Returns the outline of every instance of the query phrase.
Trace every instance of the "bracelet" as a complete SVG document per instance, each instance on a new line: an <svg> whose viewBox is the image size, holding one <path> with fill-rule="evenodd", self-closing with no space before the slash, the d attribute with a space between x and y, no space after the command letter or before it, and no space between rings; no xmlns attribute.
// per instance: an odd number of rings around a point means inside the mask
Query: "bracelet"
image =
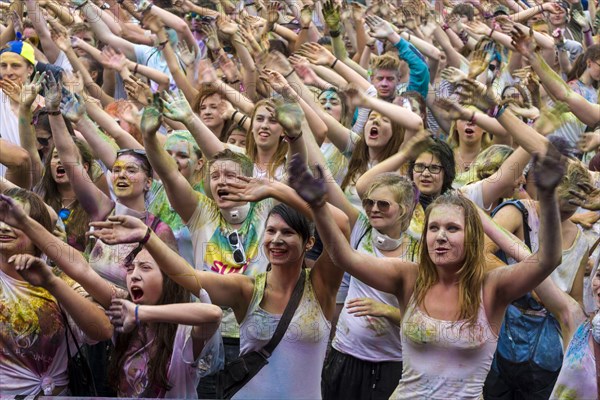
<svg viewBox="0 0 600 400"><path fill-rule="evenodd" d="M408 32L407 31L408 37L407 41L410 42L411 34L412 33Z"/></svg>
<svg viewBox="0 0 600 400"><path fill-rule="evenodd" d="M240 112L237 110L236 109L230 118L230 120L234 121L235 116Z"/></svg>
<svg viewBox="0 0 600 400"><path fill-rule="evenodd" d="M294 137L291 137L285 134L284 135L284 140L290 144L291 144L297 141L303 135L303 131L301 130L299 135Z"/></svg>
<svg viewBox="0 0 600 400"><path fill-rule="evenodd" d="M274 23L272 28L271 31L274 32L275 32L277 24L278 23Z"/></svg>
<svg viewBox="0 0 600 400"><path fill-rule="evenodd" d="M492 36L496 28L496 26L497 25L493 24L490 32L488 36L490 38L492 38Z"/></svg>
<svg viewBox="0 0 600 400"><path fill-rule="evenodd" d="M137 304L135 308L135 313L134 311L135 317L135 321L137 326L139 327L140 325L139 315L138 314L139 304Z"/></svg>
<svg viewBox="0 0 600 400"><path fill-rule="evenodd" d="M164 49L164 48L168 42L168 40L165 40L165 41L158 43L159 44L155 47L160 50Z"/></svg>
<svg viewBox="0 0 600 400"><path fill-rule="evenodd" d="M137 74L139 64L137 62L134 68L133 73L134 75Z"/></svg>
<svg viewBox="0 0 600 400"><path fill-rule="evenodd" d="M240 120L237 125L240 127L243 127L245 122L246 122L248 118L249 117L244 115Z"/></svg>
<svg viewBox="0 0 600 400"><path fill-rule="evenodd" d="M493 118L498 118L503 114L507 107L503 105L502 106L496 105L493 109L492 108L488 114L488 115Z"/></svg>
<svg viewBox="0 0 600 400"><path fill-rule="evenodd" d="M335 38L340 36L340 30L330 30L330 32L329 33L332 38Z"/></svg>
<svg viewBox="0 0 600 400"><path fill-rule="evenodd" d="M56 116L61 115L61 111L59 110L56 110L52 111L47 111L47 114L50 115Z"/></svg>
<svg viewBox="0 0 600 400"><path fill-rule="evenodd" d="M79 5L74 8L74 10L78 10L85 6L87 3L88 5L88 0L86 0L86 1Z"/></svg>
<svg viewBox="0 0 600 400"><path fill-rule="evenodd" d="M228 82L228 84L235 84L240 83L240 79L237 79L231 82Z"/></svg>
<svg viewBox="0 0 600 400"><path fill-rule="evenodd" d="M334 68L337 63L339 59L337 57L335 60L330 66L331 69L335 69Z"/></svg>
<svg viewBox="0 0 600 400"><path fill-rule="evenodd" d="M451 28L450 27L447 23L444 23L441 27L443 31L446 31Z"/></svg>
<svg viewBox="0 0 600 400"><path fill-rule="evenodd" d="M290 72L283 76L286 79L290 77L295 71L293 68Z"/></svg>
<svg viewBox="0 0 600 400"><path fill-rule="evenodd" d="M152 230L149 226L144 237L139 243L140 246L142 246L146 244L149 240L151 236Z"/></svg>

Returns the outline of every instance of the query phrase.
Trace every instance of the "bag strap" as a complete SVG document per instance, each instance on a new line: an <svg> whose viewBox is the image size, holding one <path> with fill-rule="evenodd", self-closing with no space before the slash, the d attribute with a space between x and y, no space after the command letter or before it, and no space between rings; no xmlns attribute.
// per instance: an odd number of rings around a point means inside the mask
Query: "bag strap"
<svg viewBox="0 0 600 400"><path fill-rule="evenodd" d="M269 358L283 337L290 323L302 297L306 276L306 267L303 265L300 275L290 298L282 316L272 337L270 340L262 349L258 350L265 358Z"/></svg>
<svg viewBox="0 0 600 400"><path fill-rule="evenodd" d="M594 340L592 337L592 340L594 348L594 352L596 363L596 373L597 391L598 399L600 399L600 344Z"/></svg>
<svg viewBox="0 0 600 400"><path fill-rule="evenodd" d="M531 243L530 236L531 228L528 222L529 213L527 209L523 203L517 199L513 200L509 200L504 202L499 205L492 211L491 215L492 219L500 209L506 206L511 205L517 208L521 213L523 218L523 222L524 242L531 251Z"/></svg>

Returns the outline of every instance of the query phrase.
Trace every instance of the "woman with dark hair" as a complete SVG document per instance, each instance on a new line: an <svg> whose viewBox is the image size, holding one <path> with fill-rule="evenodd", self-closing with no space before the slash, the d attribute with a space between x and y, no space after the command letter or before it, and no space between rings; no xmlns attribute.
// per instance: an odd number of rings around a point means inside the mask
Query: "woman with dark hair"
<svg viewBox="0 0 600 400"><path fill-rule="evenodd" d="M136 254L126 266L126 292L118 290L98 275L90 266L82 254L63 242L38 222L32 206L29 216L18 202L3 195L0 199L0 215L6 231L26 237L29 244L53 250L47 254L61 270L77 282L107 311L110 321L102 310L89 300L80 297L53 275L43 261L30 255L20 254L7 259L14 265L17 272L23 274L33 285L45 287L56 297L85 333L98 340L105 340L113 334L112 323L116 329L115 346L110 371L120 397L157 397L194 398L196 386L202 374L220 367L221 353L220 336L217 332L222 312L217 306L190 302L190 294L162 273L153 258L144 250L140 240ZM54 360L63 368L59 376L53 369L48 377L41 371L37 371L39 383L46 395L61 394L66 381L66 346L63 342L57 355L38 358L42 360ZM39 315L41 332L47 335L54 330L59 343L66 338L62 325L41 325L52 320L54 313L61 317L60 311L39 306L39 298L20 302L36 307L33 315ZM98 228L120 223L122 217L116 216L106 223L98 223ZM210 299L200 289L197 293L204 304ZM15 394L37 394L39 390ZM21 349L26 341L21 338L19 342ZM45 350L52 347L44 340ZM31 324L36 318L29 318L26 324ZM7 384L3 377L2 393ZM14 332L11 328L2 332ZM0 363L0 368L9 364ZM146 232L151 230L144 225ZM33 346L37 340L31 340Z"/></svg>
<svg viewBox="0 0 600 400"><path fill-rule="evenodd" d="M0 247L0 340L2 351L0 396L12 396L68 395L67 359L72 355L67 354L67 325L75 332L79 342L84 341L90 343L111 337L112 328L104 312L91 301L76 283L58 270L52 271L40 257L46 256L55 262L62 253L52 246L53 241L62 242L51 233L53 227L46 207L40 197L25 189L16 188L5 191L0 197L0 231L3 238ZM52 241L34 241L34 235L47 235Z"/></svg>
<svg viewBox="0 0 600 400"><path fill-rule="evenodd" d="M202 288L206 289L215 304L232 308L240 327L240 354L260 350L270 339L298 281L304 274L305 280L302 297L285 335L269 358L268 363L242 388L235 394L234 398L273 398L320 398L321 371L327 345L335 303L335 296L343 272L330 262L329 256L325 251L310 270L305 264L305 253L315 243L310 222L294 208L307 210L304 202L289 187L287 199L295 208L281 204L274 207L270 212L266 222L263 241L263 249L269 262L268 270L252 277L240 274L221 275L209 272L198 271L151 233L145 247L168 276L190 291L198 291ZM113 243L136 242L144 237L147 228L139 221L128 217L121 217L119 224L103 224L104 229L95 233ZM241 197L257 200L270 192L264 189L260 195L256 193ZM338 212L337 223L344 230L347 220ZM231 194L224 197L239 199L238 195Z"/></svg>

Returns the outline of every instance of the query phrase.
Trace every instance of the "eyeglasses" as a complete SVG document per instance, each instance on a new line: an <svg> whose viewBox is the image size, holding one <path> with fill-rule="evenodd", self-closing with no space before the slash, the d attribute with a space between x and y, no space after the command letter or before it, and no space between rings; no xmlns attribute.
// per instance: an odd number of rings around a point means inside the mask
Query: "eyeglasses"
<svg viewBox="0 0 600 400"><path fill-rule="evenodd" d="M241 242L241 238L237 230L235 230L229 234L227 238L230 245L233 251L233 256L234 262L238 265L243 265L246 261L246 257L245 252L243 246Z"/></svg>
<svg viewBox="0 0 600 400"><path fill-rule="evenodd" d="M371 212L374 206L377 205L378 210L385 213L385 212L390 211L389 210L391 206L391 202L384 200L375 200L367 198L365 198L362 202L363 207L366 212Z"/></svg>
<svg viewBox="0 0 600 400"><path fill-rule="evenodd" d="M143 149L134 149L130 148L128 149L119 149L117 152L117 157L128 154L135 154L143 156L147 159L147 155L145 150Z"/></svg>
<svg viewBox="0 0 600 400"><path fill-rule="evenodd" d="M442 165L433 164L427 165L420 163L416 163L415 165L414 163L413 171L418 173L422 173L423 172L427 169L430 173L436 175L440 173L442 171L443 167Z"/></svg>
<svg viewBox="0 0 600 400"><path fill-rule="evenodd" d="M598 61L592 60L591 60L593 63L600 67L600 63Z"/></svg>
<svg viewBox="0 0 600 400"><path fill-rule="evenodd" d="M497 68L497 65L493 64L490 64L489 63L488 68L491 72L495 72Z"/></svg>

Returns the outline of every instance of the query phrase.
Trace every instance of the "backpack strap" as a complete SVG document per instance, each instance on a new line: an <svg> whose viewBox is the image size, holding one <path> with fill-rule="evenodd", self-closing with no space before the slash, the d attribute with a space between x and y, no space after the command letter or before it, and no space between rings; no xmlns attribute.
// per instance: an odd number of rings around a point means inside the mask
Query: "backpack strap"
<svg viewBox="0 0 600 400"><path fill-rule="evenodd" d="M530 236L531 228L528 222L529 213L526 207L521 201L517 199L512 199L514 200L509 200L504 202L499 205L492 211L491 216L493 218L501 208L511 205L515 207L522 213L523 222L524 242L531 251L531 243Z"/></svg>

